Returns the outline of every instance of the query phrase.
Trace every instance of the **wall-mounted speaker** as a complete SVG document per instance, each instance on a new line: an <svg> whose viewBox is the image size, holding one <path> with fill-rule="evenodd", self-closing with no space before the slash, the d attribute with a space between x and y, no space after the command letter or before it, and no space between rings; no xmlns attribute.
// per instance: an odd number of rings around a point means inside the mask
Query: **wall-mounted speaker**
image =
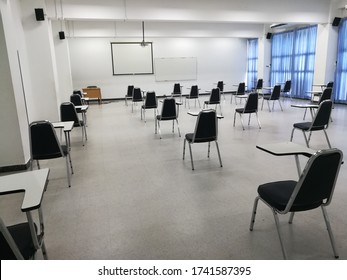
<svg viewBox="0 0 347 280"><path fill-rule="evenodd" d="M266 39L271 39L272 37L272 33L268 32L266 35Z"/></svg>
<svg viewBox="0 0 347 280"><path fill-rule="evenodd" d="M41 8L35 8L35 16L37 21L43 21L45 20L44 15L44 10Z"/></svg>
<svg viewBox="0 0 347 280"><path fill-rule="evenodd" d="M65 39L65 35L64 31L60 31L59 34L59 39L61 40Z"/></svg>
<svg viewBox="0 0 347 280"><path fill-rule="evenodd" d="M332 26L339 26L341 19L340 17L335 17L332 23Z"/></svg>

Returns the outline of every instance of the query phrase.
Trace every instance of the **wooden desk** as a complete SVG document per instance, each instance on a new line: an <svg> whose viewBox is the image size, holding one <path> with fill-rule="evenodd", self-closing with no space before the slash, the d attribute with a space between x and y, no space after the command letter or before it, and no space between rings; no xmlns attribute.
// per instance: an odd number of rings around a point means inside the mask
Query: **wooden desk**
<svg viewBox="0 0 347 280"><path fill-rule="evenodd" d="M301 172L300 163L298 157L299 155L303 155L307 157L310 157L317 151L312 149L305 146L301 145L291 142L281 142L279 143L266 144L258 145L257 144L256 148L269 153L273 155L279 156L283 156L294 155L295 157L296 164L299 177L301 176Z"/></svg>
<svg viewBox="0 0 347 280"><path fill-rule="evenodd" d="M84 88L81 90L85 93L85 97L89 98L90 99L98 99L99 104L101 104L102 97L101 94L101 89L99 88Z"/></svg>

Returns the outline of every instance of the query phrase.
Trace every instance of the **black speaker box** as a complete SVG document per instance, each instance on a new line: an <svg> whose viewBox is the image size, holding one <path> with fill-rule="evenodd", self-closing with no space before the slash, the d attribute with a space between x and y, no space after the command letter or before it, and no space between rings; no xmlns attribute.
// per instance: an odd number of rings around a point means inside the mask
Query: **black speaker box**
<svg viewBox="0 0 347 280"><path fill-rule="evenodd" d="M43 21L45 20L44 15L44 10L41 8L35 8L35 12L36 20L39 21Z"/></svg>
<svg viewBox="0 0 347 280"><path fill-rule="evenodd" d="M271 39L272 37L272 33L268 32L266 35L266 39Z"/></svg>
<svg viewBox="0 0 347 280"><path fill-rule="evenodd" d="M332 26L339 26L341 19L340 17L335 17L333 21Z"/></svg>
<svg viewBox="0 0 347 280"><path fill-rule="evenodd" d="M61 40L65 39L65 35L64 31L60 31L59 34L59 39Z"/></svg>

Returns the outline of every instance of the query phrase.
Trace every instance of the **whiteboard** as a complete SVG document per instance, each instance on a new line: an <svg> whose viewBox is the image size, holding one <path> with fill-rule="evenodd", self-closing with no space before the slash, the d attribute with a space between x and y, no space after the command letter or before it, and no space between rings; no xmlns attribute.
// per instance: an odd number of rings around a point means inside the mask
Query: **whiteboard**
<svg viewBox="0 0 347 280"><path fill-rule="evenodd" d="M167 58L155 58L155 73L156 81L170 81L191 80L197 80L197 57L169 57Z"/></svg>
<svg viewBox="0 0 347 280"><path fill-rule="evenodd" d="M145 45L141 42L111 42L111 49L112 61L113 75L131 75L150 74L154 74L153 67L153 51L151 42L145 43Z"/></svg>

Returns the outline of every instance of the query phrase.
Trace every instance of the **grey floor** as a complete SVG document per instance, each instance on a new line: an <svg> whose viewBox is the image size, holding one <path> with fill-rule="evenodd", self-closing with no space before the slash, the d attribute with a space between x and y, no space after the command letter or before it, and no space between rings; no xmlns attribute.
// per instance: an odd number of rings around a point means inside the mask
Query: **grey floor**
<svg viewBox="0 0 347 280"><path fill-rule="evenodd" d="M182 161L183 141L185 133L193 132L196 118L187 114L188 109L181 105L179 119L182 137L171 133L171 122L162 122L162 140L154 131L153 110L147 111L147 123L141 122L139 106L131 113L131 106L126 107L123 100L100 105L91 104L88 113L88 141L83 148L80 129L72 130L72 157L75 173L72 177L72 187L68 189L65 170L65 161L61 159L40 162L43 167L50 167L50 183L42 201L46 228L45 242L50 259L234 259L283 259L272 213L264 204L260 202L254 232L249 231L251 212L258 185L270 181L286 179L297 179L294 157L277 157L256 149L256 144L289 141L293 122L302 122L303 110L289 107L293 103L300 103L304 101L284 99L282 112L276 103L274 112L269 112L266 103L258 115L263 128L259 129L253 116L250 124L243 132L238 115L235 128L233 122L235 103L230 104L230 95L226 95L226 99L223 103L223 111L225 118L219 121L219 143L224 167L219 166L215 145L211 144L211 158L207 159L207 144L193 144L195 171L191 170L189 152ZM287 222L288 216L280 216L280 222L289 259L333 259L333 253L320 208L312 211L297 214L292 225ZM333 200L328 210L341 259L347 259L347 212L346 165L342 165ZM333 112L333 121L327 131L333 147L338 147L347 154L347 106L337 104ZM23 195L18 194L0 198L0 210L7 223L19 222L26 217L17 209ZM312 137L311 146L316 149L328 148L323 132L315 132ZM293 141L304 145L303 134L297 130ZM307 158L301 158L302 167L306 162Z"/></svg>

